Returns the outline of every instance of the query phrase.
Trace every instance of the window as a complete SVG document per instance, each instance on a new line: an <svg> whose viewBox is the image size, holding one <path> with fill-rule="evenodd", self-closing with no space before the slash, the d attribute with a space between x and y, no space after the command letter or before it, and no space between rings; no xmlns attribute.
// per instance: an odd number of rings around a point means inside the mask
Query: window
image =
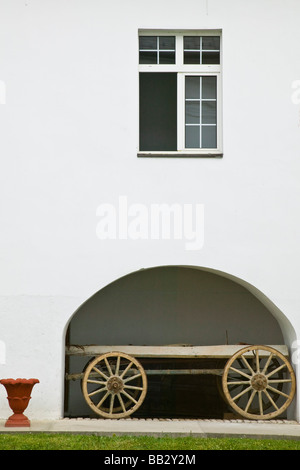
<svg viewBox="0 0 300 470"><path fill-rule="evenodd" d="M221 140L221 36L219 31L183 32L141 31L139 35L139 140L139 156L222 156Z"/></svg>
<svg viewBox="0 0 300 470"><path fill-rule="evenodd" d="M175 37L161 36L139 36L139 64L175 64Z"/></svg>

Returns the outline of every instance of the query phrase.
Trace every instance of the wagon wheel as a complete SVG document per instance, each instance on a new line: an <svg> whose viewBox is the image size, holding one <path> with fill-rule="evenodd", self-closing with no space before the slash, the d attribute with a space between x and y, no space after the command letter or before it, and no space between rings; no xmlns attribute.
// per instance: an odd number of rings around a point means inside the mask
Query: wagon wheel
<svg viewBox="0 0 300 470"><path fill-rule="evenodd" d="M96 357L86 368L82 381L82 389L84 397L87 403L94 412L105 418L123 418L128 416L137 410L144 400L147 390L147 378L144 370L140 363L134 358L124 353L116 352L112 352Z"/></svg>
<svg viewBox="0 0 300 470"><path fill-rule="evenodd" d="M294 371L286 358L278 351L268 346L249 346L239 351L230 358L225 367L222 382L223 390L226 398L229 404L239 415L252 419L267 419L274 418L284 412L290 404L294 396L296 384Z"/></svg>
<svg viewBox="0 0 300 470"><path fill-rule="evenodd" d="M135 400L137 398L140 393L139 387L142 387L142 380L141 376L136 379L136 381L134 384L136 387L136 389L132 389L132 393L131 391L130 394ZM113 409L114 413L121 412L123 409L120 403L118 407L116 400L114 403ZM92 357L86 364L83 370L83 377L88 367L96 358ZM96 372L92 370L89 375L89 379L91 379L97 377L99 378L99 373ZM132 401L131 399L129 400L124 400L124 404L126 409L131 403L132 405ZM101 406L101 410L105 412L109 412L110 407ZM83 378L81 381L81 387L83 390ZM112 369L115 366L111 365Z"/></svg>
<svg viewBox="0 0 300 470"><path fill-rule="evenodd" d="M280 364L276 358L273 358L272 362L268 368L268 372L279 368L280 369L275 372L275 376L271 379L284 379L284 373L280 368ZM228 400L225 395L222 384L222 376L216 376L217 382L217 386L218 392L223 401L228 405ZM282 381L278 383L276 394L274 391L269 391L269 393L276 404L279 399L281 395L278 393L283 390L284 383ZM231 397L235 395L234 391L241 391L241 384L233 384L230 388ZM250 413L255 415L260 413L259 407L255 408L253 406L251 403L249 411ZM268 402L264 402L264 412L272 407L272 402L270 401ZM248 361L253 370L253 365L254 357L250 359L248 357ZM251 391L249 390L246 395L245 400L248 396L248 400L251 395ZM243 363L240 358L239 363L239 368L242 368Z"/></svg>

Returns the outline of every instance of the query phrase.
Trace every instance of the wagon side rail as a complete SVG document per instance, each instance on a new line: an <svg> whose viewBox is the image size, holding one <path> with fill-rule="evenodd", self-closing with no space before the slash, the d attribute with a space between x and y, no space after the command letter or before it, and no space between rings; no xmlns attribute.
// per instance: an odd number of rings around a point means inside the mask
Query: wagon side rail
<svg viewBox="0 0 300 470"><path fill-rule="evenodd" d="M66 349L66 355L71 356L82 356L91 357L105 354L109 352L116 351L131 355L137 358L153 358L157 357L162 358L205 358L228 359L239 351L245 348L245 344L233 344L231 345L217 345L201 346L179 345L161 346L127 345L69 345ZM287 345L268 345L268 346L277 350L286 357L290 356ZM269 355L268 350L264 354ZM249 351L249 356L252 354Z"/></svg>

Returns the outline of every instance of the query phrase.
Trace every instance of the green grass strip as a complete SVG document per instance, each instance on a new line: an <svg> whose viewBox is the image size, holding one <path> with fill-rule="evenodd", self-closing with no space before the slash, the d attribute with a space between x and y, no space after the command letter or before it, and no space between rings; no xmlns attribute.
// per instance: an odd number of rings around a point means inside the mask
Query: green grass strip
<svg viewBox="0 0 300 470"><path fill-rule="evenodd" d="M15 433L11 434L0 434L0 450L170 450L265 450L300 450L300 440L258 439L234 438L207 438L185 437L171 438L171 437L127 436L105 436L89 435L67 434L56 434L32 433L20 434Z"/></svg>

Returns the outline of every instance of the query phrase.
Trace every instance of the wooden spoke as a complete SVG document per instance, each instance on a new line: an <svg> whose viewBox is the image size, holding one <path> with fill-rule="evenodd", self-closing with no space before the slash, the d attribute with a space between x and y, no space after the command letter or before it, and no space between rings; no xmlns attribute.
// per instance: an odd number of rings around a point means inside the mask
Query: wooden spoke
<svg viewBox="0 0 300 470"><path fill-rule="evenodd" d="M119 374L120 360L120 356L118 356L117 359L115 373L117 375Z"/></svg>
<svg viewBox="0 0 300 470"><path fill-rule="evenodd" d="M262 373L265 374L267 369L268 369L269 366L273 357L274 357L273 353L271 353L268 358L265 365L263 370Z"/></svg>
<svg viewBox="0 0 300 470"><path fill-rule="evenodd" d="M123 418L128 416L137 410L143 402L147 391L147 378L144 370L142 366L135 358L124 353L116 352L110 352L97 357L89 363L83 373L82 386L83 395L90 408L97 414L105 418ZM95 379L95 374L101 375L101 380Z"/></svg>
<svg viewBox="0 0 300 470"><path fill-rule="evenodd" d="M280 395L285 397L288 398L289 398L289 395L280 391L281 390L275 389L276 388L270 386L269 384L267 387L267 388L275 393L280 394Z"/></svg>
<svg viewBox="0 0 300 470"><path fill-rule="evenodd" d="M123 380L124 383L126 383L142 376L141 372L140 374L134 374L133 376L129 377L128 378Z"/></svg>
<svg viewBox="0 0 300 470"><path fill-rule="evenodd" d="M254 372L247 360L244 356L241 356L242 361L243 361L246 366L250 371L251 374L255 373Z"/></svg>
<svg viewBox="0 0 300 470"><path fill-rule="evenodd" d="M123 400L119 392L117 395L122 408L123 412L126 413L126 408Z"/></svg>
<svg viewBox="0 0 300 470"><path fill-rule="evenodd" d="M281 370L286 367L287 367L287 364L282 364L282 365L273 371L266 375L267 379L268 378Z"/></svg>
<svg viewBox="0 0 300 470"><path fill-rule="evenodd" d="M295 393L296 382L294 372L291 365L285 356L275 349L268 346L248 346L235 353L228 361L224 369L222 381L223 392L228 403L239 415L252 419L270 419L280 415L285 411L292 401ZM249 362L249 355L253 354L253 360Z"/></svg>
<svg viewBox="0 0 300 470"><path fill-rule="evenodd" d="M128 399L135 403L137 403L137 401L130 395L124 390L123 389L121 393L125 395Z"/></svg>
<svg viewBox="0 0 300 470"><path fill-rule="evenodd" d="M263 415L263 408L262 395L262 391L258 391L258 395L259 405L260 415Z"/></svg>
<svg viewBox="0 0 300 470"><path fill-rule="evenodd" d="M120 378L123 378L132 366L133 364L133 362L131 361L126 368L122 373L120 376Z"/></svg>
<svg viewBox="0 0 300 470"><path fill-rule="evenodd" d="M126 385L124 385L124 388L135 390L143 390L143 388L141 387Z"/></svg>
<svg viewBox="0 0 300 470"><path fill-rule="evenodd" d="M252 386L249 386L248 388L244 390L240 393L232 398L233 401L236 401L237 400L246 393L252 389Z"/></svg>
<svg viewBox="0 0 300 470"><path fill-rule="evenodd" d="M236 369L237 368L230 367L230 369L237 373L238 374L239 374L249 379L252 379L250 378L252 377L247 374L243 372Z"/></svg>
<svg viewBox="0 0 300 470"><path fill-rule="evenodd" d="M104 378L107 379L108 379L108 376L106 375L101 371L99 369L95 367L92 368L92 369Z"/></svg>
<svg viewBox="0 0 300 470"><path fill-rule="evenodd" d="M292 379L276 379L272 380L268 380L269 385L271 383L291 383L292 381Z"/></svg>
<svg viewBox="0 0 300 470"><path fill-rule="evenodd" d="M102 388L89 393L88 395L89 397L97 394L107 390L106 387L104 387Z"/></svg>
<svg viewBox="0 0 300 470"><path fill-rule="evenodd" d="M104 359L108 372L109 372L109 376L112 376L113 374L113 372L112 371L109 363L107 357L104 357Z"/></svg>
<svg viewBox="0 0 300 470"><path fill-rule="evenodd" d="M87 382L90 383L98 384L103 385L107 383L103 381L91 380L93 379L88 379Z"/></svg>
<svg viewBox="0 0 300 470"><path fill-rule="evenodd" d="M109 392L107 391L103 398L100 400L96 406L98 408L99 408L109 395Z"/></svg>
<svg viewBox="0 0 300 470"><path fill-rule="evenodd" d="M277 405L274 401L270 395L267 391L268 390L264 390L264 392L268 399L272 404L277 411L279 409Z"/></svg>
<svg viewBox="0 0 300 470"><path fill-rule="evenodd" d="M256 390L252 390L252 392L250 398L247 403L246 407L245 408L245 412L248 412L248 410L250 406L251 405L255 395L256 395L257 391Z"/></svg>
<svg viewBox="0 0 300 470"><path fill-rule="evenodd" d="M113 412L113 408L115 396L115 394L111 394L110 402L110 406L109 411L111 415Z"/></svg>
<svg viewBox="0 0 300 470"><path fill-rule="evenodd" d="M228 382L228 386L231 385L229 386L234 385L246 385L250 383L250 380L246 381L232 381Z"/></svg>

